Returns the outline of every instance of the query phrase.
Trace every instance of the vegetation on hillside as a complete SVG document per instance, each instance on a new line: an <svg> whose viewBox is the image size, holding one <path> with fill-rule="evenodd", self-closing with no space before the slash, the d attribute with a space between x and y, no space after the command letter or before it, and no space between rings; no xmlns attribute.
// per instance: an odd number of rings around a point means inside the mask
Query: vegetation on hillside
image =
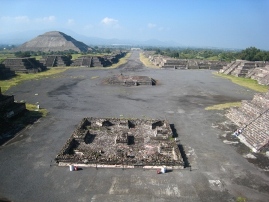
<svg viewBox="0 0 269 202"><path fill-rule="evenodd" d="M148 48L145 50L154 51L155 51L155 54L158 54L175 58L182 59L198 59L211 60L230 61L238 59L253 61L269 61L269 51L263 51L254 47L249 47L244 50L240 51L236 50L232 50L212 49L187 48L173 49L167 48L163 49L159 48Z"/></svg>

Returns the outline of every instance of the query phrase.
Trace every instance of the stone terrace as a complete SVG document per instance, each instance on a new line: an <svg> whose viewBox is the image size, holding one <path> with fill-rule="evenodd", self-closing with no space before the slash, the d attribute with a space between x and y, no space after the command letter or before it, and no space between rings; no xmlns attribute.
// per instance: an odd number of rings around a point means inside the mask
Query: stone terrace
<svg viewBox="0 0 269 202"><path fill-rule="evenodd" d="M124 52L120 52L112 55L102 56L84 56L80 57L73 61L72 66L77 66L94 67L107 67L118 62L120 58L124 57L127 54Z"/></svg>
<svg viewBox="0 0 269 202"><path fill-rule="evenodd" d="M34 58L8 58L2 63L4 64L6 68L10 68L10 70L14 71L17 73L35 73L40 72L46 70L46 67L41 63Z"/></svg>
<svg viewBox="0 0 269 202"><path fill-rule="evenodd" d="M0 64L0 80L3 79L7 79L11 77L15 76L15 71L10 70L10 68L6 68L4 64Z"/></svg>
<svg viewBox="0 0 269 202"><path fill-rule="evenodd" d="M149 120L133 119L129 120L125 119L107 118L84 118L73 133L55 159L59 165L63 165L78 164L84 166L119 167L127 167L132 168L136 166L141 166L147 168L166 165L175 168L181 168L184 164L177 144L174 140L172 131L168 122L163 120Z"/></svg>
<svg viewBox="0 0 269 202"><path fill-rule="evenodd" d="M232 61L232 62L222 67L223 68L218 71L221 73L229 75L233 75L239 77L245 77L249 78L257 72L253 70L257 68L262 69L268 64L267 62L259 61L251 62L253 61L239 60L235 60L237 61Z"/></svg>
<svg viewBox="0 0 269 202"><path fill-rule="evenodd" d="M130 86L147 85L156 85L156 81L153 79L149 77L145 76L132 76L120 74L118 75L114 75L111 77L105 79L104 82L104 83L114 85L121 85Z"/></svg>
<svg viewBox="0 0 269 202"><path fill-rule="evenodd" d="M155 65L165 69L169 68L180 69L209 69L218 70L222 68L222 67L228 63L221 61L209 61L205 60L189 59L176 59L167 57L159 56L154 56L150 55L148 56L151 62Z"/></svg>
<svg viewBox="0 0 269 202"><path fill-rule="evenodd" d="M242 106L239 108L231 108L226 115L230 119L240 128L242 129L242 133L239 137L241 141L249 147L255 152L260 150L269 144L269 91L265 94L255 94L252 101L245 101L247 100L242 101Z"/></svg>
<svg viewBox="0 0 269 202"><path fill-rule="evenodd" d="M70 66L71 62L71 59L69 57L62 55L48 55L50 56L45 56L39 61L42 62L45 66L49 67L66 66Z"/></svg>
<svg viewBox="0 0 269 202"><path fill-rule="evenodd" d="M248 73L250 74L246 75L247 78L251 78L252 79L257 80L258 83L262 85L269 85L269 65L264 66L266 67L257 67L250 72Z"/></svg>

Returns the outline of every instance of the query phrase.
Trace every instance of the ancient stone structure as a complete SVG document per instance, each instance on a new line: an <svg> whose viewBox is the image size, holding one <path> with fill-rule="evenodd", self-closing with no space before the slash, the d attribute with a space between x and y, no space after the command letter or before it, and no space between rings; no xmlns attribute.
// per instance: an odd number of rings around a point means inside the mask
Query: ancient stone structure
<svg viewBox="0 0 269 202"><path fill-rule="evenodd" d="M247 76L256 68L262 68L264 67L269 63L261 61L257 61L253 62L254 61L239 60L235 60L237 61L232 61L232 62L224 66L223 67L219 72L224 74L237 76L238 77L249 77L251 76Z"/></svg>
<svg viewBox="0 0 269 202"><path fill-rule="evenodd" d="M255 152L259 151L265 146L269 145L269 92L263 94L255 94L252 101L243 100L241 108L231 108L226 115L230 119L242 130L242 133L238 136L241 141L242 142L249 147Z"/></svg>
<svg viewBox="0 0 269 202"><path fill-rule="evenodd" d="M159 56L152 56L152 55L148 57L153 64L162 68L166 68L183 69L209 69L218 70L222 68L222 67L228 63L221 61L209 61L205 60L189 59L176 59L167 57Z"/></svg>
<svg viewBox="0 0 269 202"><path fill-rule="evenodd" d="M12 118L13 117L17 115L26 109L25 103L18 103L14 102L14 95L3 95L0 87L0 114L1 118L6 119Z"/></svg>
<svg viewBox="0 0 269 202"><path fill-rule="evenodd" d="M94 118L84 118L81 122L58 154L55 159L59 165L66 165L75 164L83 166L114 167L127 167L132 168L138 166L147 168L151 168L165 165L166 166L172 166L175 168L182 168L183 162L177 143L174 140L172 131L168 122L163 120L120 119L112 118Z"/></svg>
<svg viewBox="0 0 269 202"><path fill-rule="evenodd" d="M126 52L120 52L112 55L102 56L83 56L76 59L72 64L72 66L77 66L94 67L107 67L118 62L120 58L124 57L126 54Z"/></svg>
<svg viewBox="0 0 269 202"><path fill-rule="evenodd" d="M20 114L26 110L26 108L25 103L18 103L14 102L14 96L12 95L3 95L1 92L1 87L0 90L0 145L2 142L4 138L5 140L5 134L12 126L8 120Z"/></svg>
<svg viewBox="0 0 269 202"><path fill-rule="evenodd" d="M121 85L130 86L147 85L156 85L156 81L153 79L149 77L145 76L133 76L120 74L118 75L114 75L110 77L105 79L104 82L104 83L112 85Z"/></svg>
<svg viewBox="0 0 269 202"><path fill-rule="evenodd" d="M28 58L8 58L2 63L6 66L5 67L10 69L11 70L16 72L17 73L35 73L46 70L46 68L44 65L34 58L30 58L30 57Z"/></svg>
<svg viewBox="0 0 269 202"><path fill-rule="evenodd" d="M257 80L258 83L262 85L269 85L269 64L268 64L264 67L257 67L247 73L246 78L250 78L256 80Z"/></svg>
<svg viewBox="0 0 269 202"><path fill-rule="evenodd" d="M67 35L61 32L56 31L52 31L44 34L40 35L16 48L15 51L40 51L44 52L59 51L67 51L71 50L81 52L87 52L89 47L85 44L76 40L70 36Z"/></svg>
<svg viewBox="0 0 269 202"><path fill-rule="evenodd" d="M7 79L11 77L15 76L15 71L10 70L10 68L6 68L4 64L0 64L0 80L5 79Z"/></svg>
<svg viewBox="0 0 269 202"><path fill-rule="evenodd" d="M70 58L68 56L64 55L51 55L47 56L43 56L43 58L39 61L42 63L47 67L51 67L64 66L70 66L70 65L72 62Z"/></svg>

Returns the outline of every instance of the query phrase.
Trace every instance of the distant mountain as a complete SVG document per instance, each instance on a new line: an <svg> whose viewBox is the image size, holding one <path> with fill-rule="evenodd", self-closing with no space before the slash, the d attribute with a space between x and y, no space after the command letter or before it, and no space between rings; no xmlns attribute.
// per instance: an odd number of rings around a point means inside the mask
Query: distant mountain
<svg viewBox="0 0 269 202"><path fill-rule="evenodd" d="M85 44L81 42L76 40L70 36L65 34L65 33L57 31L50 31L52 32L47 32L41 35L40 35L16 48L15 51L41 51L43 52L56 51L75 50L73 51L83 52L87 51L89 47Z"/></svg>
<svg viewBox="0 0 269 202"><path fill-rule="evenodd" d="M96 37L91 37L79 34L70 30L64 29L60 31L71 36L77 40L91 46L101 45L105 45L109 46L114 45L119 45L140 46L159 46L166 47L170 46L177 47L182 45L172 41L161 41L156 39L152 39L144 41L125 39L117 39L115 38L107 39ZM18 33L18 32L6 34L0 34L0 44L6 44L17 45L22 44L34 38L35 36L43 34L44 32L48 32L49 30L34 30L30 31L26 31Z"/></svg>

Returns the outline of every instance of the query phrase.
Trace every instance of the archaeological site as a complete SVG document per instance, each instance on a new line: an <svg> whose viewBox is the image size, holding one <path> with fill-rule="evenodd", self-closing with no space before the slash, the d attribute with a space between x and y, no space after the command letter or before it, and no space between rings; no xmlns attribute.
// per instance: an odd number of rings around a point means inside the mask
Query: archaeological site
<svg viewBox="0 0 269 202"><path fill-rule="evenodd" d="M123 167L129 168L138 167L151 168L164 166L171 167L174 169L183 168L184 163L174 136L168 122L164 120L121 119L110 118L84 118L79 124L73 133L54 160L61 166L73 164L81 166L102 167L112 167L110 168Z"/></svg>

